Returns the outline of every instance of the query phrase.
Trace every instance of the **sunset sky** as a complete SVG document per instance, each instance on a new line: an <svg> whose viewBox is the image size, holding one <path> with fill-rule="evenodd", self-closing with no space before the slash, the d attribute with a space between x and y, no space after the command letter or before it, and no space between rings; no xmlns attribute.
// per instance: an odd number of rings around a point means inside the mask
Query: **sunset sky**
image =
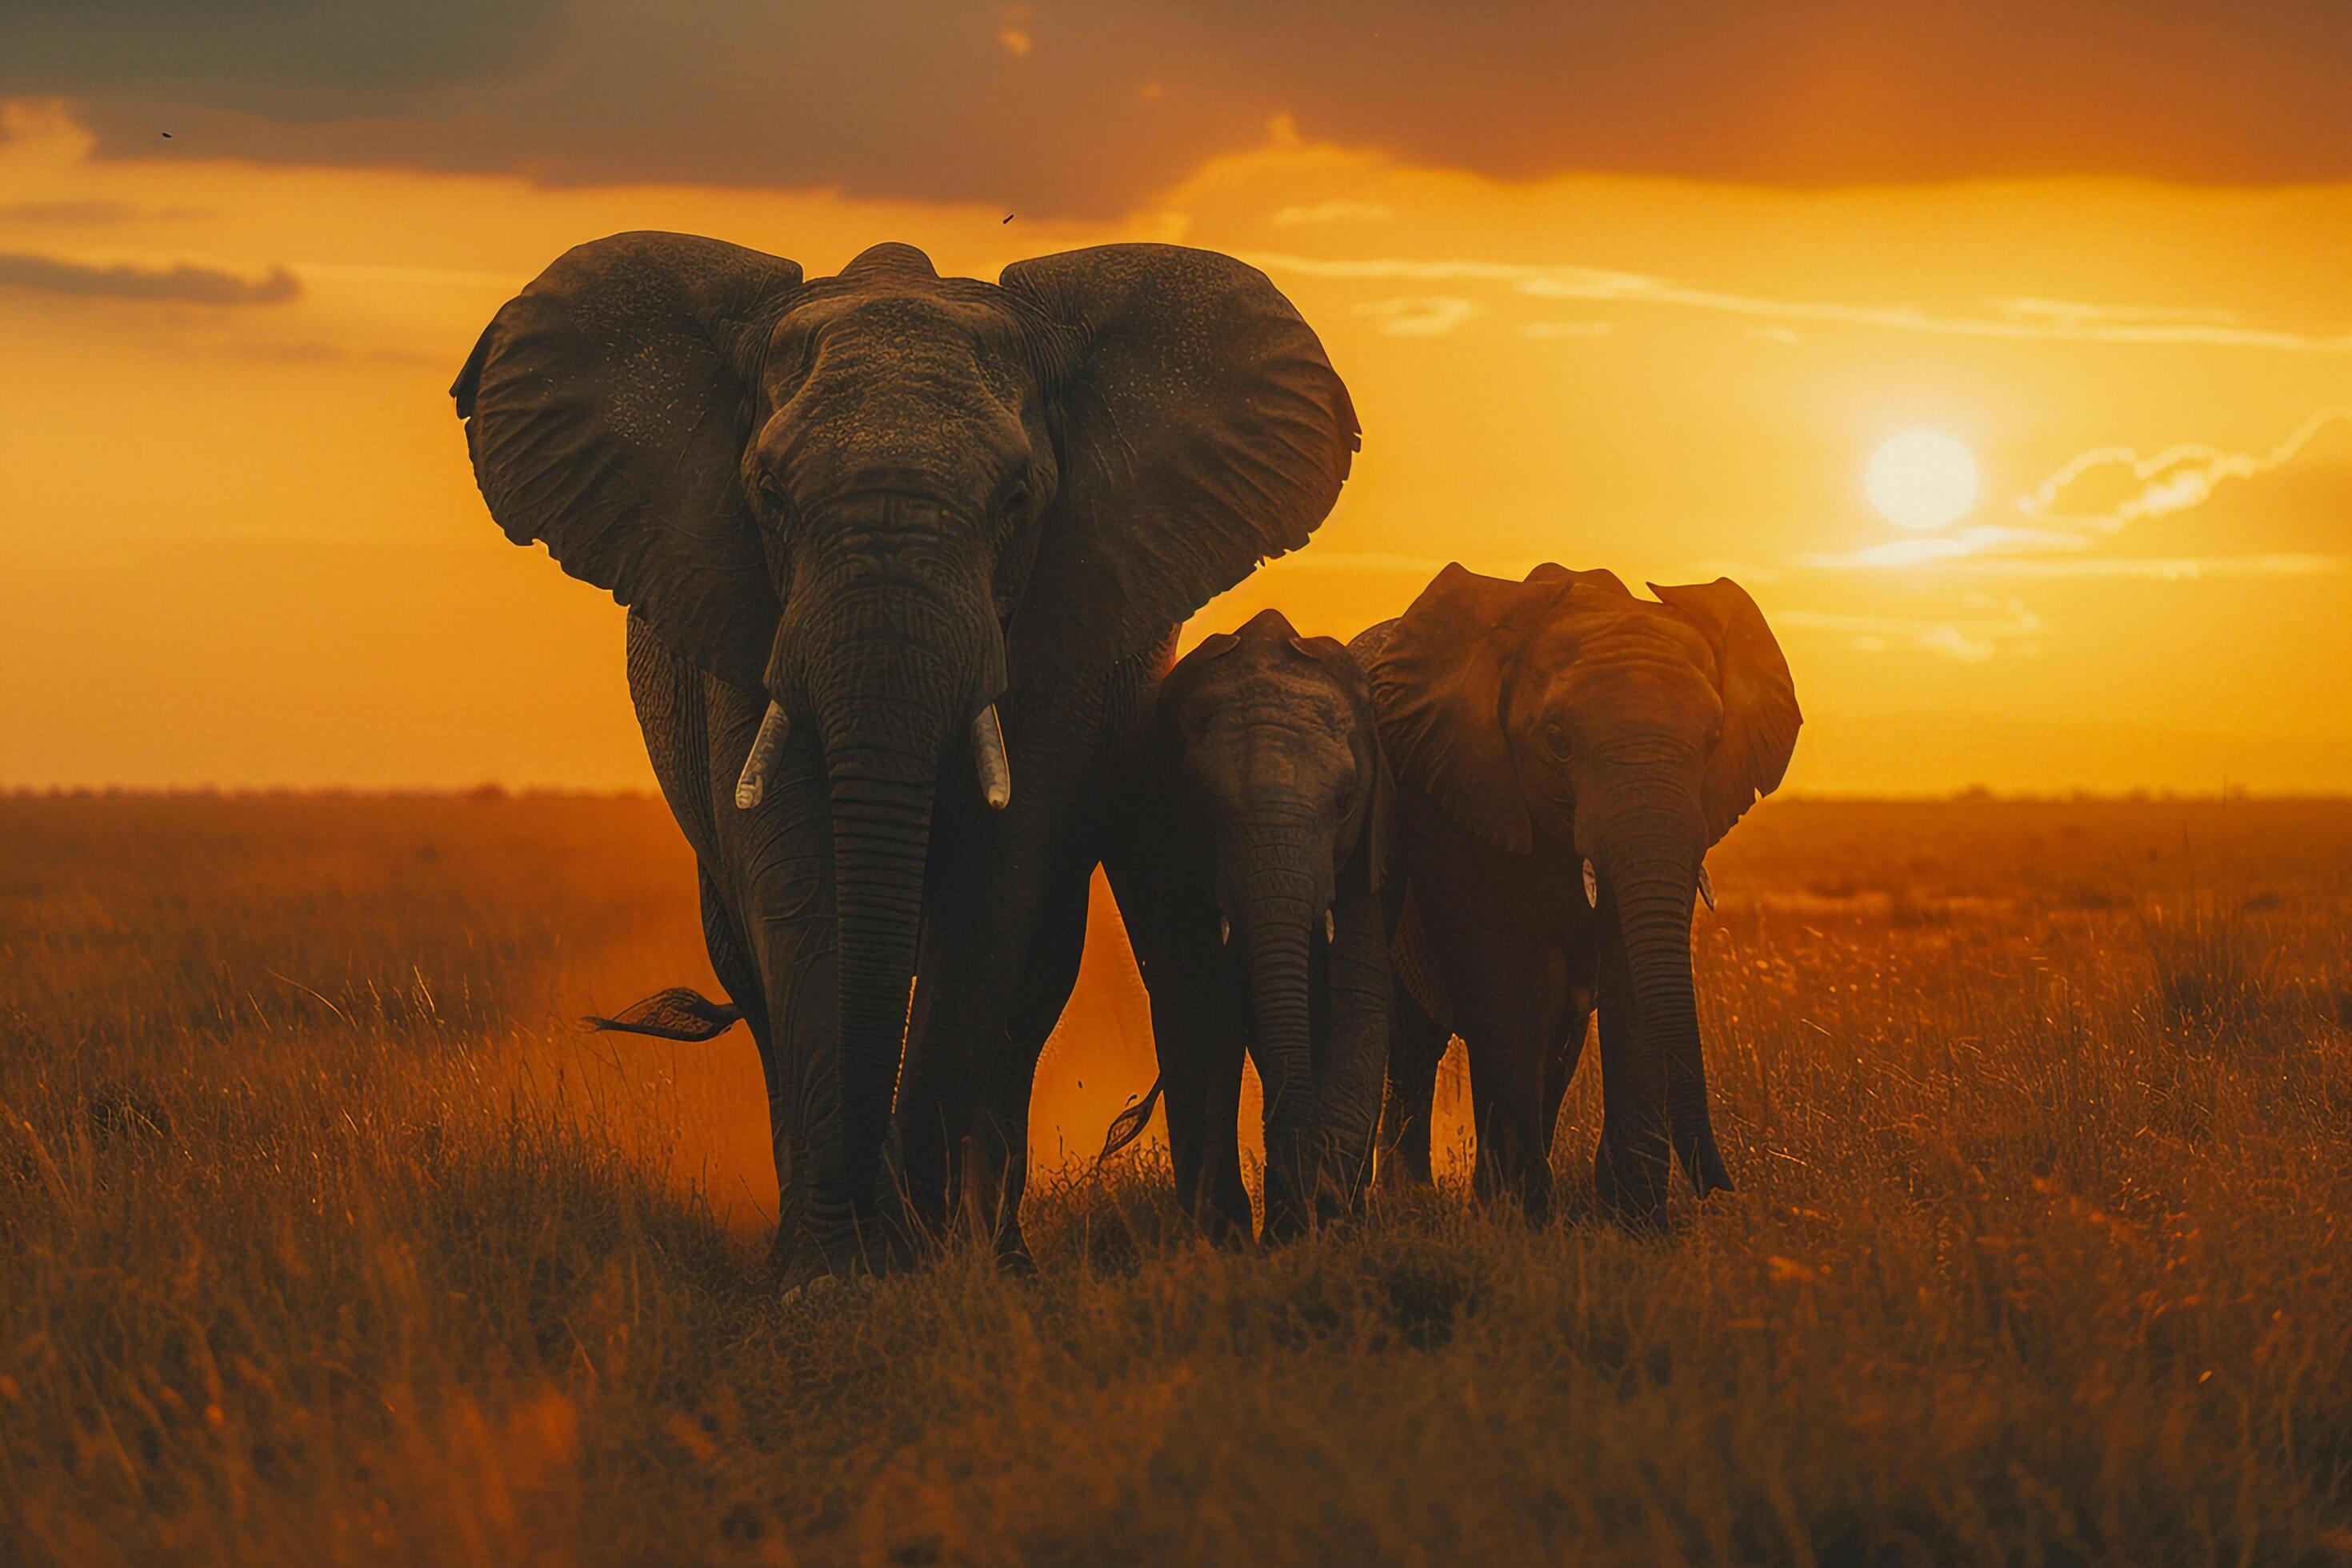
<svg viewBox="0 0 2352 1568"><path fill-rule="evenodd" d="M1366 433L1354 479L1316 541L1202 612L1194 637L1278 603L1303 626L1344 635L1400 610L1448 559L1513 575L1547 558L1642 582L1738 577L1778 628L1809 720L1788 783L1799 792L2352 790L2352 8L2311 3L2084 5L2059 28L2026 5L1497 6L1473 26L1403 5L814 5L548 4L349 8L264 0L228 8L120 1L14 8L0 23L0 785L651 786L621 674L621 610L498 533L476 492L446 388L488 315L564 247L631 227L698 231L794 258L817 276L887 237L983 279L1014 258L1116 238L1223 248L1267 270L1317 328L1354 395Z"/></svg>

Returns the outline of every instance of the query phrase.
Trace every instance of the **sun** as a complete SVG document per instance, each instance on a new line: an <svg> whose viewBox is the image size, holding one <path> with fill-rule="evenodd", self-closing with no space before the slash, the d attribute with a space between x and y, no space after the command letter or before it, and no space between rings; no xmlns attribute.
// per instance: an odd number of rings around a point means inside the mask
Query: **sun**
<svg viewBox="0 0 2352 1568"><path fill-rule="evenodd" d="M1939 432L1922 430L1895 435L1880 445L1869 458L1864 485L1871 504L1884 518L1902 528L1923 531L1939 528L1964 517L1974 508L1979 490L1979 474L1973 456L1958 439Z"/></svg>

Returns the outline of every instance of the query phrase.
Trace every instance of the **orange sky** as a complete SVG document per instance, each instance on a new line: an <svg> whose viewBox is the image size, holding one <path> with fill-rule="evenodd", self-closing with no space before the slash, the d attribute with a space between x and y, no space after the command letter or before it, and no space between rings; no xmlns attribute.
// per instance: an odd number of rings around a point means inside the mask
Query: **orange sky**
<svg viewBox="0 0 2352 1568"><path fill-rule="evenodd" d="M1319 330L1363 416L1364 450L1339 508L1307 552L1272 565L1195 620L1196 637L1277 602L1303 625L1343 635L1400 609L1446 559L1513 574L1543 558L1664 582L1735 575L1780 630L1809 719L1788 784L1801 791L2352 789L2352 184L2180 184L2116 174L1799 189L1611 174L1507 179L1274 122L1108 217L1004 216L1005 204L748 186L536 184L516 175L220 158L191 132L134 157L98 156L79 109L25 97L6 104L0 185L0 785L651 785L622 680L620 610L497 532L475 491L445 388L488 314L567 245L635 226L696 230L791 256L822 274L878 238L912 240L947 269L989 278L1008 259L1113 238L1173 239L1230 250L1266 268ZM1862 476L1881 440L1923 427L1958 437L1983 475L1974 510L1937 530L1904 530L1872 510Z"/></svg>

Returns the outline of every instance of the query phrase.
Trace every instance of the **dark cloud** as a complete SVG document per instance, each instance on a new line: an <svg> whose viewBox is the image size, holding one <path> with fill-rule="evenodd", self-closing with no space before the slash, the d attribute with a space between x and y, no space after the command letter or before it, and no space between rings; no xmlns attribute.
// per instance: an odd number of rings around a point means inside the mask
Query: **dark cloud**
<svg viewBox="0 0 2352 1568"><path fill-rule="evenodd" d="M404 93L498 74L521 60L553 16L558 0L11 0L0 20L0 80L15 90L95 91L135 100L159 88L178 87L276 115L339 117L370 102L391 100ZM179 130L166 121L143 127L149 141L162 129Z"/></svg>
<svg viewBox="0 0 2352 1568"><path fill-rule="evenodd" d="M297 277L281 267L256 279L218 268L185 263L152 269L126 265L100 266L28 253L0 253L0 286L72 295L230 306L289 302L302 292Z"/></svg>
<svg viewBox="0 0 2352 1568"><path fill-rule="evenodd" d="M1115 214L1147 200L1215 154L1255 145L1272 116L1290 114L1302 134L1507 177L1603 170L1805 186L2011 175L2104 174L2266 184L2352 177L2352 7L2335 0L2087 0L2054 6L2039 0L1657 0L1651 4L1501 0L1481 6L1367 0L1342 7L1295 0L1047 0L1018 6L955 0L555 0L505 7L430 0L398 7L248 0L225 5L146 0L39 0L0 19L0 92L60 94L76 100L109 151L156 155L160 125L194 155L522 174L553 183L673 181L764 187L835 186L859 195L988 202L1038 216Z"/></svg>

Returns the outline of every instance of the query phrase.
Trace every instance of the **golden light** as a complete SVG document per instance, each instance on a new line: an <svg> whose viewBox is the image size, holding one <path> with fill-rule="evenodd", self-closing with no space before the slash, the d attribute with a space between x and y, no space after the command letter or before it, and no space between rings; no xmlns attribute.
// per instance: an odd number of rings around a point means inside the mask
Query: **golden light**
<svg viewBox="0 0 2352 1568"><path fill-rule="evenodd" d="M1900 527L1922 531L1940 528L1969 513L1979 492L1979 474L1972 455L1959 440L1940 432L1920 430L1895 436L1880 445L1869 459L1864 486L1872 505L1883 517Z"/></svg>

